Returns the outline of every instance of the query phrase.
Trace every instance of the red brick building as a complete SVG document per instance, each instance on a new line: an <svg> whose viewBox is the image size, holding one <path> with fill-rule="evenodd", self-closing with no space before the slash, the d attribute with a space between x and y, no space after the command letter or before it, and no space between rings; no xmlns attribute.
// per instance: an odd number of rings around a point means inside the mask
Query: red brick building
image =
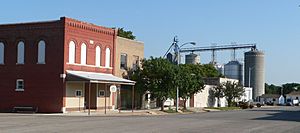
<svg viewBox="0 0 300 133"><path fill-rule="evenodd" d="M38 108L38 112L63 112L73 110L81 110L88 107L93 109L116 108L117 102L117 92L110 92L109 86L113 85L120 86L120 84L127 84L134 85L133 81L126 80L113 76L114 71L116 44L116 30L95 25L68 18L63 17L59 20L40 22L9 24L0 25L0 111L10 111L16 107L28 106Z"/></svg>

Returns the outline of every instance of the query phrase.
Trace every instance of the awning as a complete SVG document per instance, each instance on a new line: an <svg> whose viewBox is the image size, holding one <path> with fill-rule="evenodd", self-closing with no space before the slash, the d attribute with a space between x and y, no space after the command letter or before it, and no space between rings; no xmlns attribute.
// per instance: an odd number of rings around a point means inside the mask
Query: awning
<svg viewBox="0 0 300 133"><path fill-rule="evenodd" d="M111 74L99 73L93 72L75 71L67 70L67 81L88 81L94 83L104 83L119 84L134 85L135 83L135 81L133 81L117 77Z"/></svg>

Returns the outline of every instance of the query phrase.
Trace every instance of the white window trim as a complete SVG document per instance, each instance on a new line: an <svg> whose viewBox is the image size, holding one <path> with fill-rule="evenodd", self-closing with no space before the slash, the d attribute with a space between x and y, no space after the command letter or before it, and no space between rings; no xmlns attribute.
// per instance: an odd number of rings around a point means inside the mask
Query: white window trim
<svg viewBox="0 0 300 133"><path fill-rule="evenodd" d="M21 41L19 41L17 45L17 63L15 64L20 65L24 65L25 63L25 42ZM18 50L20 50L19 47L22 43L23 44L23 54L21 51ZM24 60L20 60L22 62L19 62L19 57L20 56L22 56L23 58L22 59ZM22 54L20 55L19 54L19 52Z"/></svg>
<svg viewBox="0 0 300 133"><path fill-rule="evenodd" d="M104 90L100 89L98 89L98 97L105 97L105 92ZM100 95L100 92L103 92L104 94L104 95Z"/></svg>
<svg viewBox="0 0 300 133"><path fill-rule="evenodd" d="M80 61L82 65L86 65L87 63L87 45L84 43L82 43L81 46L80 57Z"/></svg>
<svg viewBox="0 0 300 133"><path fill-rule="evenodd" d="M3 55L2 59L3 57L3 62L0 62L0 65L4 65L5 63L5 46L3 42L0 42L0 45L4 46L3 47Z"/></svg>
<svg viewBox="0 0 300 133"><path fill-rule="evenodd" d="M81 90L75 90L75 97L83 97L83 91ZM81 95L79 96L77 96L77 92L80 91L81 93Z"/></svg>
<svg viewBox="0 0 300 133"><path fill-rule="evenodd" d="M25 88L24 84L24 80L22 79L17 79L16 82L16 87L15 91L24 91L24 86ZM23 82L23 89L19 89L18 86L18 82L21 81Z"/></svg>
<svg viewBox="0 0 300 133"><path fill-rule="evenodd" d="M112 67L99 66L91 65L86 65L88 64L84 65L76 63L68 63L68 62L65 64L70 65L83 66L90 67L94 67L101 68L112 69Z"/></svg>
<svg viewBox="0 0 300 133"><path fill-rule="evenodd" d="M46 64L46 42L44 40L40 40L38 43L38 59L37 64ZM41 52L40 50L40 46L41 42L44 42L44 48ZM44 54L43 57L44 58L40 60L44 60L43 61L39 61L40 59L40 57L41 59L40 54ZM42 53L43 52L45 53Z"/></svg>
<svg viewBox="0 0 300 133"><path fill-rule="evenodd" d="M69 46L69 50L68 57L69 55L68 63L71 64L75 64L76 60L76 43L74 41L70 41L68 45ZM74 44L74 49L75 50L71 49L70 45L71 47L71 43ZM74 58L71 58L71 51L72 53L72 57ZM72 62L69 61L72 60Z"/></svg>
<svg viewBox="0 0 300 133"><path fill-rule="evenodd" d="M111 48L106 48L105 53L105 67L107 68L111 67L111 53L112 53L110 49ZM109 55L108 53L109 51Z"/></svg>

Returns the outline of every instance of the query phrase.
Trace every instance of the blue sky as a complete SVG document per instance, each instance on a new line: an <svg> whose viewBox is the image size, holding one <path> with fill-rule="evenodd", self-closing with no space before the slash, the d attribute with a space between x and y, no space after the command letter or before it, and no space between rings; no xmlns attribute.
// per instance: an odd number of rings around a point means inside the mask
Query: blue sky
<svg viewBox="0 0 300 133"><path fill-rule="evenodd" d="M198 46L209 46L213 43L222 44L230 44L231 42L244 43L257 43L259 49L264 51L266 55L266 82L278 85L289 82L300 82L300 52L300 7L299 9L300 0L250 0L246 1L236 0L157 0L115 0L111 1L97 0L52 0L48 1L34 0L28 0L24 1L16 0L1 1L0 16L0 23L9 23L35 21L52 20L58 19L62 16L65 16L107 27L123 27L127 30L132 30L139 40L145 42L145 57L154 56L162 56L172 42L172 38L177 35L181 44L190 41L195 41ZM230 60L230 51L226 51L217 53L217 61L221 63L225 63ZM201 53L201 60L205 63L210 61L211 52ZM242 56L245 49L238 52L239 58L243 58Z"/></svg>

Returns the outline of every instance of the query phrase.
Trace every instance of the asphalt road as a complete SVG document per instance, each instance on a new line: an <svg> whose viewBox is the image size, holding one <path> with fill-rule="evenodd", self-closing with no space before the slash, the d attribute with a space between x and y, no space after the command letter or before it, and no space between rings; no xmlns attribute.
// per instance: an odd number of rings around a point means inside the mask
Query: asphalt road
<svg viewBox="0 0 300 133"><path fill-rule="evenodd" d="M15 133L20 133L24 132L29 133L39 132L37 133L58 132L70 132L75 133L80 132L107 133L157 133L155 132L164 133L300 133L300 107L273 107L271 108L266 108L247 110L234 111L214 112L202 113L183 115L146 116L122 116L114 117L92 116L60 116L33 114L26 115L18 114L0 114L0 133L4 133L8 132Z"/></svg>

